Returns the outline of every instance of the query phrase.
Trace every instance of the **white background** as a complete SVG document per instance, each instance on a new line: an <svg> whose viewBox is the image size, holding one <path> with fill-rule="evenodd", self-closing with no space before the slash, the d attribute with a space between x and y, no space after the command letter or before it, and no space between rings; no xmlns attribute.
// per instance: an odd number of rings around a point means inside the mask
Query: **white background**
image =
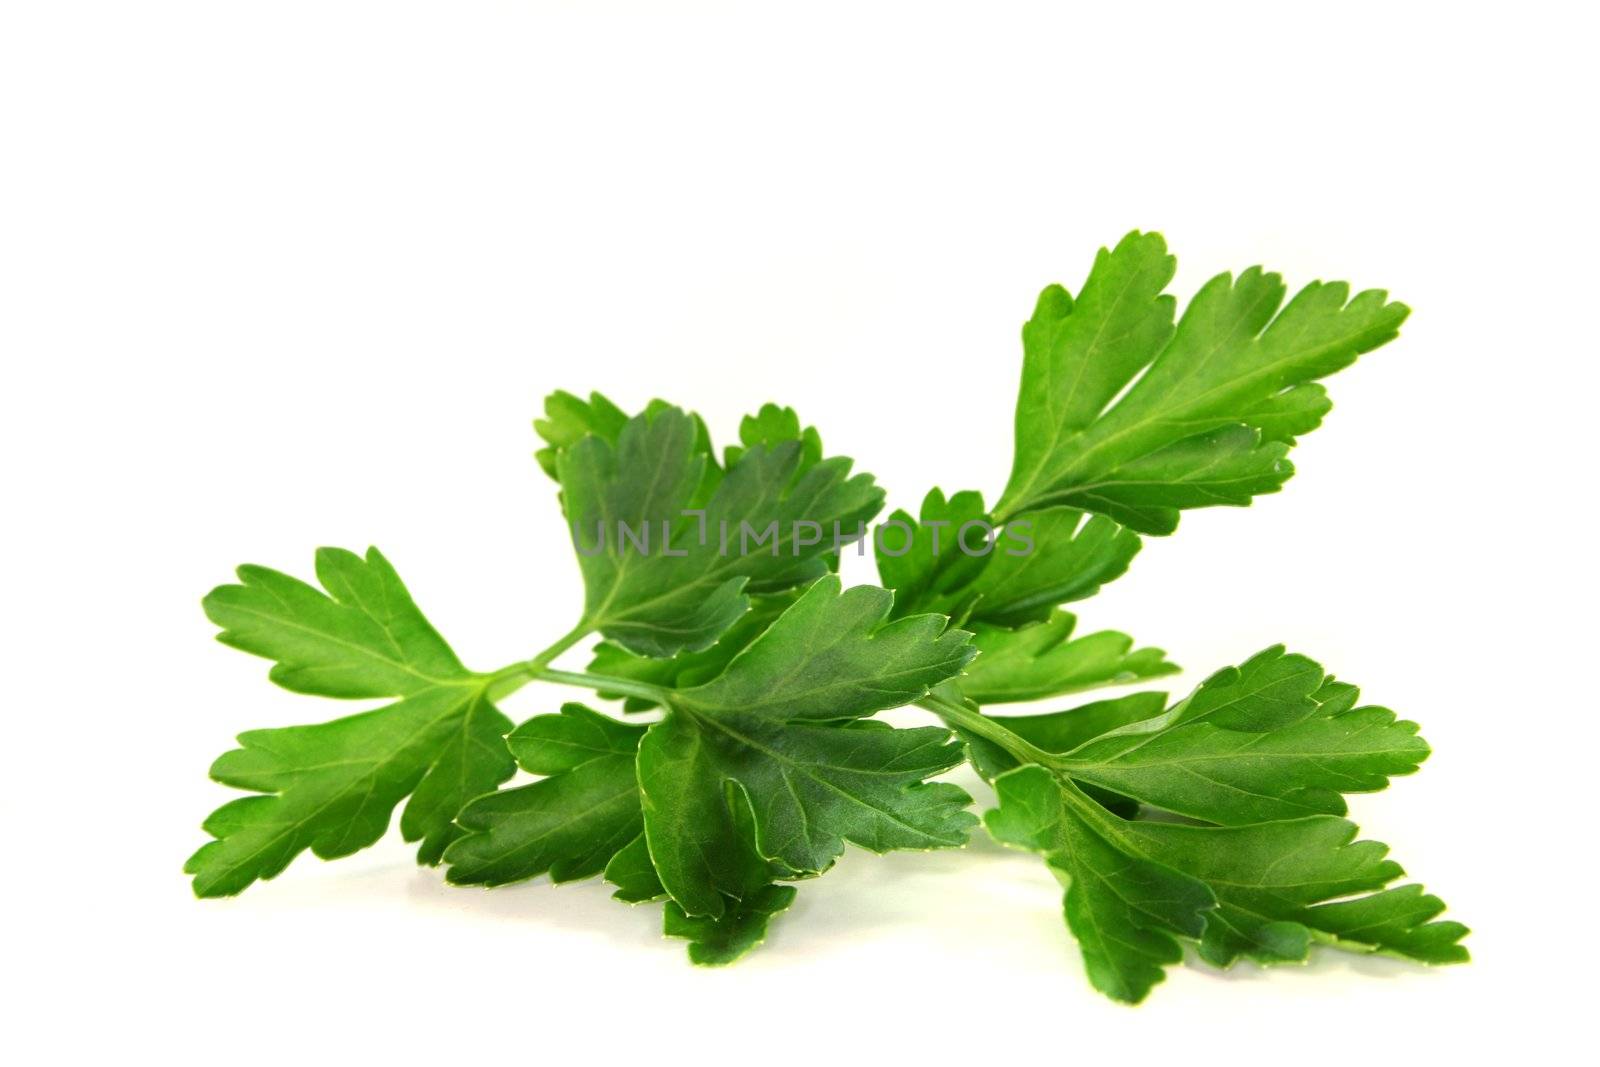
<svg viewBox="0 0 1600 1067"><path fill-rule="evenodd" d="M165 1063L653 1061L999 1059L1021 1062L1388 1062L1403 1055L1573 1048L1593 953L1594 565L1595 243L1592 38L1573 5L1112 5L739 8L714 4L6 3L0 22L0 294L5 522L4 1031L13 1064L144 1054ZM306 858L234 901L193 901L180 869L206 813L231 795L204 774L235 732L354 711L267 685L266 664L215 645L197 600L245 560L307 574L315 545L381 546L468 664L489 669L538 649L573 619L581 592L529 425L545 392L599 388L633 409L657 394L700 410L723 439L763 400L788 403L911 507L930 485L999 491L1008 469L1020 326L1045 282L1079 285L1096 249L1134 227L1162 229L1179 257L1178 294L1218 271L1263 262L1297 284L1322 276L1387 288L1416 309L1401 339L1331 381L1336 411L1295 453L1299 476L1251 509L1195 512L1081 614L1085 628L1125 628L1190 668L1178 687L1281 639L1422 724L1436 751L1419 776L1352 803L1355 817L1473 928L1471 966L1439 970L1330 954L1301 969L1181 967L1137 1010L1090 991L1043 865L978 839L966 853L848 857L780 919L768 944L731 970L692 970L651 909L616 906L602 884L452 891L395 839L335 865ZM507 705L514 718L552 710L561 691L526 689Z"/></svg>

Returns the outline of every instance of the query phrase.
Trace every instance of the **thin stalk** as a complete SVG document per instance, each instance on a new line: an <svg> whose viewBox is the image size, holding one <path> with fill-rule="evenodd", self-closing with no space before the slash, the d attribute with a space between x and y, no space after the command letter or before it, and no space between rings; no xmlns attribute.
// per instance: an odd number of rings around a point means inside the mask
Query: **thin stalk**
<svg viewBox="0 0 1600 1067"><path fill-rule="evenodd" d="M532 670L537 671L545 667L562 653L577 643L590 633L590 628L586 623L580 622L571 630L526 663Z"/></svg>
<svg viewBox="0 0 1600 1067"><path fill-rule="evenodd" d="M539 668L533 672L532 677L539 681L583 687L601 692L616 693L667 705L671 694L667 688L632 679L590 673L559 670L548 668Z"/></svg>
<svg viewBox="0 0 1600 1067"><path fill-rule="evenodd" d="M487 684L489 699L498 700L518 690L529 681L539 677L549 663L576 644L591 632L587 624L581 622L546 648L528 660L512 664L499 670L488 676Z"/></svg>
<svg viewBox="0 0 1600 1067"><path fill-rule="evenodd" d="M959 728L993 743L1021 762L1052 766L1055 762L1053 756L1010 731L1000 722L962 705L930 694L917 705L937 715L950 726Z"/></svg>

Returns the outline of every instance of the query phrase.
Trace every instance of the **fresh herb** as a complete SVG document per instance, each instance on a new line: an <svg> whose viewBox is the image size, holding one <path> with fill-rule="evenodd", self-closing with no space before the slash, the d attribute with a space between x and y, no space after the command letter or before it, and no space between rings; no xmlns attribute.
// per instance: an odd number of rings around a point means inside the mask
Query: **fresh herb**
<svg viewBox="0 0 1600 1067"><path fill-rule="evenodd" d="M982 822L999 842L1038 853L1066 886L1065 917L1095 988L1120 1001L1139 1002L1192 941L1208 963L1303 961L1315 944L1439 963L1465 960L1464 926L1436 918L1443 909L1345 820L1345 794L1380 790L1429 754L1415 727L1281 646L1215 673L1181 701L1145 691L1045 714L991 716L983 708L1144 681L1176 672L1164 653L1111 630L1082 634L1068 605L1126 573L1145 536L1171 534L1186 508L1248 504L1293 474L1285 454L1331 407L1319 380L1394 337L1408 310L1378 292L1316 282L1287 302L1280 278L1256 268L1210 280L1179 319L1165 288L1175 265L1159 235L1134 233L1100 254L1076 298L1050 285L1026 326L1013 473L992 511L977 492L928 492L916 517L900 510L869 532L884 494L787 408L764 406L719 457L700 418L658 400L632 418L604 397L556 393L546 401L538 463L556 482L586 590L575 626L534 657L490 672L469 671L432 627L382 554L320 549L314 565L319 587L252 565L203 601L223 643L272 660L271 681L298 693L390 703L318 725L246 732L212 767L212 778L251 794L221 806L203 825L212 838L186 864L198 896L228 896L278 874L303 850L334 859L375 843L401 805L400 834L455 885L499 886L547 874L554 883L603 876L625 903L662 902L665 933L687 940L695 963L727 964L760 942L803 880L827 872L849 843L873 851L961 847L978 822L961 787L933 779L968 761L999 797ZM513 727L497 704L530 680L588 688L616 714L574 702ZM843 587L836 574L847 545L872 537L882 586ZM932 713L939 725L895 729L872 716L910 704ZM587 671L556 668L557 657L598 635ZM536 780L507 785L519 768Z"/></svg>

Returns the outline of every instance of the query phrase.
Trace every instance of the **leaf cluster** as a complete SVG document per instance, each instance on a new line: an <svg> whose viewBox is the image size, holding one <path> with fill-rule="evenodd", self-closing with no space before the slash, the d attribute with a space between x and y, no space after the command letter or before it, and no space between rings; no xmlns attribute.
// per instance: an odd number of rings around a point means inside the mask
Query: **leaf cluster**
<svg viewBox="0 0 1600 1067"><path fill-rule="evenodd" d="M1037 714L997 714L987 709L1150 681L1178 671L1163 652L1115 631L1082 632L1073 605L1128 572L1146 537L1172 534L1185 509L1246 504L1290 478L1289 449L1331 409L1320 380L1394 337L1408 310L1378 292L1314 282L1289 299L1281 278L1256 268L1210 280L1181 314L1165 289L1175 265L1159 235L1135 233L1100 253L1079 292L1048 286L1026 325L1011 477L991 509L978 492L930 490L916 513L893 511L873 543L880 585L843 586L841 548L881 513L884 492L788 409L769 404L741 422L737 442L718 452L699 416L658 400L632 416L601 395L552 394L539 421L539 466L554 482L585 590L572 630L532 657L488 672L468 669L423 614L384 555L319 549L314 584L252 565L203 601L223 643L271 661L270 680L297 693L379 704L320 724L249 731L211 767L215 780L245 792L204 821L209 838L186 864L198 896L228 896L280 873L304 850L332 859L374 844L400 809L399 832L453 884L494 887L544 876L557 883L603 876L623 903L662 905L664 932L685 940L694 963L727 964L759 943L805 881L827 872L849 844L874 852L960 847L979 823L967 791L942 776L968 762L998 799L981 823L1000 842L1037 853L1064 887L1064 915L1094 986L1119 1001L1140 1001L1190 945L1213 966L1304 960L1315 944L1441 963L1465 959L1462 925L1437 918L1443 908L1346 819L1345 795L1382 789L1429 754L1416 728L1303 657L1276 646L1213 674L1183 699L1148 690ZM584 687L595 696L513 724L499 705L529 681ZM932 725L894 728L875 716L911 704L931 713ZM555 661L592 638L586 670L561 669Z"/></svg>

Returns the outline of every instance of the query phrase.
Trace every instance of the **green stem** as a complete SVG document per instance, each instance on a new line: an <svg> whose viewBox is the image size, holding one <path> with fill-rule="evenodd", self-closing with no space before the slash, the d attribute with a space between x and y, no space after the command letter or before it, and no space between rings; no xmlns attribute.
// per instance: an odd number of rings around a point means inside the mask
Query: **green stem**
<svg viewBox="0 0 1600 1067"><path fill-rule="evenodd" d="M531 680L582 687L599 692L619 694L670 707L672 692L669 688L638 680L578 671L553 669L547 664L591 632L585 624L580 624L529 660L510 665L486 677L491 699L499 699L517 690ZM929 694L916 705L935 714L949 725L963 729L996 745L1021 762L1053 766L1053 756L1010 731L1002 723L960 703Z"/></svg>
<svg viewBox="0 0 1600 1067"><path fill-rule="evenodd" d="M667 705L671 694L669 689L649 683L631 679L581 672L566 671L540 667L532 673L531 677L545 682L583 687L601 692L616 693Z"/></svg>
<svg viewBox="0 0 1600 1067"><path fill-rule="evenodd" d="M1054 760L1051 754L1035 746L1006 728L1002 723L964 705L929 694L917 705L936 714L950 726L959 728L993 743L1021 762L1052 766Z"/></svg>
<svg viewBox="0 0 1600 1067"><path fill-rule="evenodd" d="M544 668L562 653L576 644L591 632L589 626L581 621L571 630L527 662L527 666L536 671Z"/></svg>
<svg viewBox="0 0 1600 1067"><path fill-rule="evenodd" d="M518 690L529 681L539 677L548 664L580 641L592 631L587 623L580 623L529 660L511 664L487 676L488 694L491 700L498 700Z"/></svg>
<svg viewBox="0 0 1600 1067"><path fill-rule="evenodd" d="M1123 848L1143 856L1139 843L1128 836L1124 822L1082 791L1081 787L1064 772L1055 756L1033 745L1006 728L1002 721L990 718L971 708L931 695L917 705L940 716L948 725L959 728L983 738L1000 747L1019 762L1041 765L1052 771L1062 790L1064 802L1074 807L1083 818L1100 828L1101 832L1116 838Z"/></svg>

